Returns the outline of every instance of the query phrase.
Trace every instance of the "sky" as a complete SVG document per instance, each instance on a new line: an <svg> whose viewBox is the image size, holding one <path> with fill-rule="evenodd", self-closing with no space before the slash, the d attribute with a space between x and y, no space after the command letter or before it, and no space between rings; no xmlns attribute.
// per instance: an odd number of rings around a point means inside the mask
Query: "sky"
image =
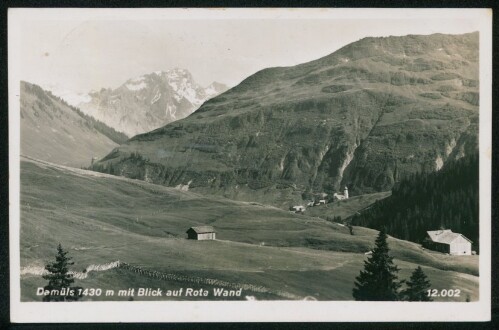
<svg viewBox="0 0 499 330"><path fill-rule="evenodd" d="M264 68L278 66L289 66L310 61L325 56L350 43L366 37L398 35L443 33L458 34L476 31L479 27L479 20L465 15L448 15L443 11L423 15L420 11L390 12L354 12L322 11L294 12L265 10L263 14L257 11L219 11L212 15L213 11L171 11L166 10L146 11L57 10L15 12L9 19L9 37L16 40L14 47L9 44L9 52L14 48L18 65L16 72L22 80L46 86L53 86L79 93L83 93L102 88L116 88L131 78L156 71L164 71L177 67L189 70L197 82L205 86L216 80L233 87L248 76Z"/></svg>

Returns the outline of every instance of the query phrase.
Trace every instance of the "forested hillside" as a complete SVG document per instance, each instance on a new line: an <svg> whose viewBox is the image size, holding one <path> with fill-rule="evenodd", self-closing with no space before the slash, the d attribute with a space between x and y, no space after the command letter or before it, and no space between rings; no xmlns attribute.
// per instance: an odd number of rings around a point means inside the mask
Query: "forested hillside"
<svg viewBox="0 0 499 330"><path fill-rule="evenodd" d="M478 251L479 243L479 186L478 155L475 154L447 164L439 172L427 173L418 173L403 180L392 189L392 196L377 202L370 208L352 218L352 224L377 229L385 228L387 233L395 237L419 243L424 239L427 230L448 229L463 234L473 241L473 249Z"/></svg>

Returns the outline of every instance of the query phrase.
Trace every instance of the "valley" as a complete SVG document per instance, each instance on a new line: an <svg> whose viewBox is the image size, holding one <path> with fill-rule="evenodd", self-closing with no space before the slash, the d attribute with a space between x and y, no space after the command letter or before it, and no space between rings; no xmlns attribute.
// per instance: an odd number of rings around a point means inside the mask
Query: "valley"
<svg viewBox="0 0 499 330"><path fill-rule="evenodd" d="M478 32L459 35L415 35L361 39L317 60L289 67L273 67L256 72L231 89L217 82L202 88L185 69L158 71L129 79L117 88L92 92L76 107L36 85L21 81L20 240L22 301L42 301L37 289L46 284L44 266L53 259L59 242L75 261L71 267L78 287L103 289L106 295L86 296L82 300L351 300L355 279L373 253L378 230L387 229L390 254L399 268L399 280L407 280L417 266L421 266L435 290L459 289L461 295L434 298L438 301L477 301L479 280L478 227L478 146L479 85L478 74ZM447 227L466 234L475 241L475 252L460 256L432 251L422 247L427 231ZM146 288L182 294L161 296L129 294ZM187 239L193 235L210 235L208 240ZM226 290L234 295L219 295Z"/></svg>
<svg viewBox="0 0 499 330"><path fill-rule="evenodd" d="M59 241L68 251L75 262L73 270L82 271L91 265L106 264L117 260L150 271L192 278L213 279L218 283L247 284L247 288L259 287L264 289L257 292L246 289L241 299L303 299L310 296L318 300L350 300L354 279L362 267L366 252L372 249L377 232L366 228L354 227L354 236L350 235L347 228L318 218L296 214L270 206L206 196L136 180L68 167L24 157L21 162L21 268L27 270L21 279L23 301L41 300L34 290L44 283L38 273L46 262L52 259ZM478 273L478 256L456 257L421 249L419 245L389 237L389 244L396 263L401 269L398 277L406 279L417 265L421 265L435 288L459 287L462 291L461 302L469 295L473 301L477 299ZM180 280L163 279L141 275L119 267L103 271L91 271L86 278L76 281L79 286L118 290L126 288L159 287L166 290L187 287L212 289L218 285L197 284L184 278ZM185 232L190 226L209 225L216 227L218 240L213 241L186 240ZM125 300L122 296L112 300Z"/></svg>

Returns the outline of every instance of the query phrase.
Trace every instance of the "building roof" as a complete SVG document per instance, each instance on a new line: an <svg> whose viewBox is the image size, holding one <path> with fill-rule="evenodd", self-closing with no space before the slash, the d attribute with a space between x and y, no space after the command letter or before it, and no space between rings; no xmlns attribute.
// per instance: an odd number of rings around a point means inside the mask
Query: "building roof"
<svg viewBox="0 0 499 330"><path fill-rule="evenodd" d="M464 235L457 233L452 232L452 230L448 229L446 230L427 231L427 233L431 240L434 242L446 244L450 244L456 239L460 237L462 237L471 243L473 242L464 236Z"/></svg>
<svg viewBox="0 0 499 330"><path fill-rule="evenodd" d="M187 232L191 230L192 230L198 234L207 233L212 233L216 232L212 226L197 226L195 227L191 227Z"/></svg>

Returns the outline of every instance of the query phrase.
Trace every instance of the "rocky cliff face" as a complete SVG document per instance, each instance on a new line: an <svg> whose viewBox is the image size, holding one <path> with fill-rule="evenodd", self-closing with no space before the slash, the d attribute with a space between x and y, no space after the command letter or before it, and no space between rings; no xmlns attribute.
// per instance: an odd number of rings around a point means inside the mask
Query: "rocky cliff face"
<svg viewBox="0 0 499 330"><path fill-rule="evenodd" d="M237 86L203 104L201 108L186 118L133 138L119 147L97 164L96 169L171 186L179 186L205 193L225 195L230 198L262 202L282 206L301 201L312 193L333 193L346 184L353 195L367 192L389 190L396 181L410 173L437 170L450 159L458 158L477 148L478 106L478 33L461 35L443 35L367 38L351 44L321 59L292 67L269 68L252 75Z"/></svg>
<svg viewBox="0 0 499 330"><path fill-rule="evenodd" d="M90 92L86 100L75 105L84 112L105 123L109 126L130 136L146 132L162 126L168 123L185 117L195 110L205 101L227 90L225 85L215 82L205 88L202 87L194 81L192 75L185 69L174 69L165 72L160 71L130 79L118 88L114 90L110 89L102 89L97 92Z"/></svg>

